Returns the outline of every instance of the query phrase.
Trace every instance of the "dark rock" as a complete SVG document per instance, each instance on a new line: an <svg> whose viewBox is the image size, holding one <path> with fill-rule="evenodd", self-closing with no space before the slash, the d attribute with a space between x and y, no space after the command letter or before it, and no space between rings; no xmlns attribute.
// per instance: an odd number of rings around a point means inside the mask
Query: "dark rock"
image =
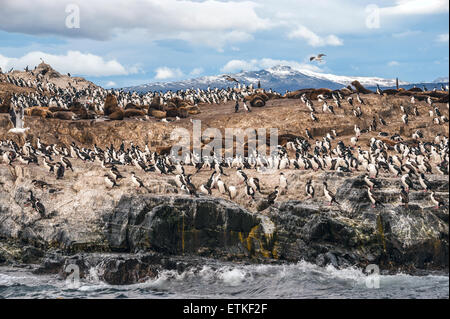
<svg viewBox="0 0 450 319"><path fill-rule="evenodd" d="M159 252L170 254L195 253L202 247L223 253L234 247L242 251L238 233L242 233L245 238L258 223L256 217L252 214L247 212L236 205L223 200L206 198L193 199L189 197L176 197L169 207L165 197L131 197L124 196L119 203L108 221L105 235L114 251L131 252L142 249L146 250L150 249Z"/></svg>
<svg viewBox="0 0 450 319"><path fill-rule="evenodd" d="M44 252L40 249L32 246L25 246L22 253L22 261L25 263L36 263L44 256Z"/></svg>

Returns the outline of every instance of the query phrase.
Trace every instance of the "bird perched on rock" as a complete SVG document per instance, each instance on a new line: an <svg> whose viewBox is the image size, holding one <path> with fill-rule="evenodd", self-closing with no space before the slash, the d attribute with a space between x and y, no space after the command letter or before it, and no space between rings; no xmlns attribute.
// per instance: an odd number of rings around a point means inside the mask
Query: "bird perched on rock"
<svg viewBox="0 0 450 319"><path fill-rule="evenodd" d="M402 120L405 125L408 125L409 121L408 115L406 114L405 113L402 117Z"/></svg>
<svg viewBox="0 0 450 319"><path fill-rule="evenodd" d="M444 206L445 205L441 198L438 197L434 191L433 191L430 196L430 198L432 202L435 206L435 209L439 209L439 208Z"/></svg>
<svg viewBox="0 0 450 319"><path fill-rule="evenodd" d="M248 176L243 172L241 168L239 168L236 173L239 179L241 184L245 182L247 182L248 178Z"/></svg>
<svg viewBox="0 0 450 319"><path fill-rule="evenodd" d="M36 210L41 216L41 217L45 217L45 208L43 204L41 203L39 199L35 197L32 191L31 190L29 191L30 197L29 201L27 202L32 204L32 208Z"/></svg>
<svg viewBox="0 0 450 319"><path fill-rule="evenodd" d="M36 187L38 188L45 189L50 187L52 186L44 181L38 180L32 180L32 184Z"/></svg>
<svg viewBox="0 0 450 319"><path fill-rule="evenodd" d="M244 109L249 113L251 112L251 108L247 105L245 101L244 100L243 105Z"/></svg>
<svg viewBox="0 0 450 319"><path fill-rule="evenodd" d="M310 179L309 179L306 184L305 189L306 193L308 196L308 198L314 198L315 192L315 190L312 184L312 180Z"/></svg>
<svg viewBox="0 0 450 319"><path fill-rule="evenodd" d="M410 178L410 176L409 174L405 174L401 177L401 181L407 192L409 192L410 189L413 189L414 191L414 185Z"/></svg>
<svg viewBox="0 0 450 319"><path fill-rule="evenodd" d="M117 181L124 178L119 171L116 166L112 166L110 169L110 172L116 181Z"/></svg>
<svg viewBox="0 0 450 319"><path fill-rule="evenodd" d="M186 176L186 183L185 185L187 189L188 190L190 195L194 195L195 197L199 197L199 195L197 193L196 187L192 184L191 179L190 179L192 175L190 174Z"/></svg>
<svg viewBox="0 0 450 319"><path fill-rule="evenodd" d="M205 195L212 195L211 187L210 187L207 182L207 184L202 184L199 189L200 189L200 192Z"/></svg>
<svg viewBox="0 0 450 319"><path fill-rule="evenodd" d="M422 187L424 192L426 192L431 189L431 185L429 181L426 178L424 174L425 173L421 173L419 177L419 183Z"/></svg>
<svg viewBox="0 0 450 319"><path fill-rule="evenodd" d="M144 185L142 180L138 177L136 176L135 172L132 172L131 175L131 179L134 185L135 185L140 188L143 188L147 190L147 192L150 192L150 190Z"/></svg>
<svg viewBox="0 0 450 319"><path fill-rule="evenodd" d="M229 186L227 187L228 193L230 200L232 200L237 196L238 192L236 187L234 186Z"/></svg>
<svg viewBox="0 0 450 319"><path fill-rule="evenodd" d="M277 199L279 195L279 188L280 187L276 186L274 192L272 192L272 193L268 195L267 200L267 201L269 205L273 205Z"/></svg>
<svg viewBox="0 0 450 319"><path fill-rule="evenodd" d="M248 196L254 200L255 200L255 192L254 188L247 184L246 185L246 192L247 196Z"/></svg>
<svg viewBox="0 0 450 319"><path fill-rule="evenodd" d="M105 179L104 178L106 185L110 188L119 187L119 186L116 182L116 180L107 174L104 175Z"/></svg>
<svg viewBox="0 0 450 319"><path fill-rule="evenodd" d="M324 190L324 194L326 198L329 202L329 206L333 205L332 204L332 203L336 203L336 204L340 205L335 198L335 196L328 188L328 184L325 182L323 182Z"/></svg>
<svg viewBox="0 0 450 319"><path fill-rule="evenodd" d="M285 177L284 173L280 173L279 180L279 189L281 189L281 192L286 192L288 187L288 184L286 176Z"/></svg>
<svg viewBox="0 0 450 319"><path fill-rule="evenodd" d="M57 179L59 179L59 180L64 178L65 170L64 165L62 163L58 162L56 165L58 166L57 173L56 171Z"/></svg>
<svg viewBox="0 0 450 319"><path fill-rule="evenodd" d="M403 185L401 186L400 199L402 203L405 207L406 208L408 208L409 202L409 195L406 191Z"/></svg>
<svg viewBox="0 0 450 319"><path fill-rule="evenodd" d="M64 168L68 169L70 168L72 172L74 171L71 163L68 158L67 158L63 156L61 158L61 163L66 167Z"/></svg>
<svg viewBox="0 0 450 319"><path fill-rule="evenodd" d="M372 204L372 208L374 208L380 205L382 205L380 201L376 198L372 192L370 187L367 187L367 192L369 199L370 200Z"/></svg>
<svg viewBox="0 0 450 319"><path fill-rule="evenodd" d="M249 179L249 183L248 183L250 187L252 187L255 192L258 191L260 193L261 193L260 182L258 178L253 178L253 177Z"/></svg>
<svg viewBox="0 0 450 319"><path fill-rule="evenodd" d="M380 184L375 178L371 178L366 174L364 177L364 181L368 187L369 186L372 190L374 187L375 186L380 186Z"/></svg>

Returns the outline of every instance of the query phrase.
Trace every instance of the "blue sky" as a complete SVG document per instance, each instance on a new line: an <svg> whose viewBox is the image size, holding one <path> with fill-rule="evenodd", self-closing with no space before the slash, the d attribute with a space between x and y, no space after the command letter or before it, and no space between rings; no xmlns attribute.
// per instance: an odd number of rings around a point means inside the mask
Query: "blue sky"
<svg viewBox="0 0 450 319"><path fill-rule="evenodd" d="M280 64L289 65L294 68L341 75L368 76L395 78L410 82L431 81L439 77L448 77L449 59L449 0L398 0L394 1L316 0L272 0L254 1L182 0L2 0L2 17L0 21L0 67L5 71L37 65L41 57L60 71L83 76L102 86L123 87L158 81L172 81L207 75L262 69ZM309 63L309 56L324 52L327 56L324 63Z"/></svg>

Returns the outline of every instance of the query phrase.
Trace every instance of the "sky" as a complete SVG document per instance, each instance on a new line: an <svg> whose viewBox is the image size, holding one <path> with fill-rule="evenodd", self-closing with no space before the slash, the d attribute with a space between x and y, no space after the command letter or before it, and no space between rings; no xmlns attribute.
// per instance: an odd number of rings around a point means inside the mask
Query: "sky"
<svg viewBox="0 0 450 319"><path fill-rule="evenodd" d="M449 61L449 0L391 0L387 1L345 0L245 0L56 0L2 0L0 26L0 66L4 72L14 69L33 68L43 60L61 72L84 77L103 87L125 87L154 82L174 81L209 75L228 74L245 70L259 70L278 65L287 65L297 70L305 69L318 72L352 76L374 76L388 78L398 77L404 81L413 82L432 81L439 77L448 77ZM324 62L309 62L310 55L326 54Z"/></svg>

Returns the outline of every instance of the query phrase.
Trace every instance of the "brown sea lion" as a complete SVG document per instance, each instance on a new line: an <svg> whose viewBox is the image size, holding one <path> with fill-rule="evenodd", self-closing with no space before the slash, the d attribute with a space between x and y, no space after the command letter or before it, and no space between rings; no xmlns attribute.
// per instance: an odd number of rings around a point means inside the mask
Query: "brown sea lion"
<svg viewBox="0 0 450 319"><path fill-rule="evenodd" d="M76 116L75 113L71 112L56 112L54 113L53 114L53 118L55 118L63 120L75 120Z"/></svg>
<svg viewBox="0 0 450 319"><path fill-rule="evenodd" d="M137 109L127 109L123 112L124 114L124 118L135 117L144 117L146 116L145 112L142 111Z"/></svg>
<svg viewBox="0 0 450 319"><path fill-rule="evenodd" d="M114 113L110 114L109 115L109 119L112 120L123 120L124 116L124 111L120 109L117 109Z"/></svg>

